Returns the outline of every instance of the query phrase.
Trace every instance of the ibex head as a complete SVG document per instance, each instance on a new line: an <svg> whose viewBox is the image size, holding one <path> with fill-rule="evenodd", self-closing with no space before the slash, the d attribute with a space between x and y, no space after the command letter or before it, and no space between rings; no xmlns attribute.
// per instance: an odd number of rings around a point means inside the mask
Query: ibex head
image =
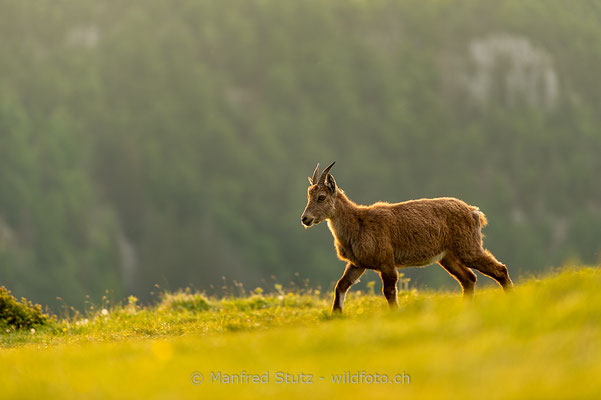
<svg viewBox="0 0 601 400"><path fill-rule="evenodd" d="M335 161L322 172L318 179L319 171L319 162L315 169L312 178L309 178L310 185L308 189L308 203L301 217L302 224L307 228L317 224L333 216L335 209L335 202L337 191L336 183L333 176L329 172Z"/></svg>

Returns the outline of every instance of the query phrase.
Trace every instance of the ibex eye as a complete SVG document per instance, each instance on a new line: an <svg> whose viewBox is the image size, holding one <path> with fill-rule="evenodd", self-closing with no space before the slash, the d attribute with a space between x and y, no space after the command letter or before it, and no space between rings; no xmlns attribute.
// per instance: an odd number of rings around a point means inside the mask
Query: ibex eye
<svg viewBox="0 0 601 400"><path fill-rule="evenodd" d="M321 202L325 200L326 196L325 195L321 195L318 197L318 201Z"/></svg>

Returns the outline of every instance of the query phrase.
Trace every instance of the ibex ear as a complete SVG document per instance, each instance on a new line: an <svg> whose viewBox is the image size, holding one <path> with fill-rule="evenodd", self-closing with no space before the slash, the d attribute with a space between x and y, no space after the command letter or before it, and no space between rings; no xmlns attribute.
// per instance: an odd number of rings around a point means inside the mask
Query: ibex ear
<svg viewBox="0 0 601 400"><path fill-rule="evenodd" d="M337 191L337 186L334 177L330 174L328 174L327 177L326 183L327 187L331 190L334 195L336 195Z"/></svg>
<svg viewBox="0 0 601 400"><path fill-rule="evenodd" d="M309 182L311 186L315 184L313 182L311 178L311 177L307 177Z"/></svg>

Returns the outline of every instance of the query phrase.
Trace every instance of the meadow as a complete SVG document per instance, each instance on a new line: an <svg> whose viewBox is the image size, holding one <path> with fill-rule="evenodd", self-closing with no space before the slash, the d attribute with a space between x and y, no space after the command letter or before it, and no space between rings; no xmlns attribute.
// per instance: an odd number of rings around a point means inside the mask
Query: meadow
<svg viewBox="0 0 601 400"><path fill-rule="evenodd" d="M331 294L309 289L290 291L279 286L257 289L242 297L211 298L191 291L164 293L154 306L141 306L134 296L116 306L107 303L88 308L86 312L58 319L48 325L25 330L8 329L0 335L1 398L152 398L279 398L294 399L321 398L344 395L354 398L443 398L504 399L597 398L601 392L601 272L598 267L568 267L543 276L523 279L509 296L494 286L477 291L473 301L463 301L458 291L402 291L399 295L400 310L388 312L383 298L371 284L366 291L350 290L343 316L330 316Z"/></svg>

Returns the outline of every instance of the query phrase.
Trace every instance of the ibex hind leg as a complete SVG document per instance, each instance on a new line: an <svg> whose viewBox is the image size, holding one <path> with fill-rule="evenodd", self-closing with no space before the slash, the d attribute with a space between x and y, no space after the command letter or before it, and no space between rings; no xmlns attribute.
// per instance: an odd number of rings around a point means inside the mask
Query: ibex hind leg
<svg viewBox="0 0 601 400"><path fill-rule="evenodd" d="M460 257L461 262L468 267L479 271L497 281L503 288L507 292L513 290L513 283L510 278L506 266L498 261L489 251L482 249L472 254L470 254Z"/></svg>
<svg viewBox="0 0 601 400"><path fill-rule="evenodd" d="M453 277L458 281L462 288L464 298L468 299L473 297L474 289L477 278L476 274L471 270L465 266L454 256L448 253L444 258L439 261L439 264Z"/></svg>

